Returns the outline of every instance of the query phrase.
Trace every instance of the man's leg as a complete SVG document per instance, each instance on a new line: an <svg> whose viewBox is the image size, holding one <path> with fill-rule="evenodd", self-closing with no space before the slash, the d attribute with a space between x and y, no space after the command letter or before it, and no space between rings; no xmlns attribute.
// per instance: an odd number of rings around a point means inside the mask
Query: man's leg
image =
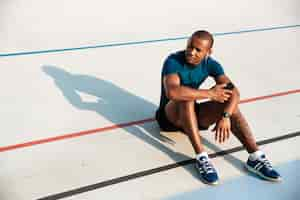
<svg viewBox="0 0 300 200"><path fill-rule="evenodd" d="M214 185L218 184L218 175L209 158L207 152L206 153L203 147L199 133L198 119L195 108L195 101L182 101L178 102L174 101L170 101L165 108L166 115L169 121L178 127L184 130L185 134L187 134L193 146L196 153L196 161L195 168L200 172L200 177L205 183L209 184Z"/></svg>
<svg viewBox="0 0 300 200"><path fill-rule="evenodd" d="M187 134L188 135L191 142L196 153L198 154L204 151L204 147L203 147L199 133L198 121L195 109L194 101L171 101L166 105L165 109L166 115L169 121L179 128L183 129L186 135Z"/></svg>
<svg viewBox="0 0 300 200"><path fill-rule="evenodd" d="M240 111L238 107L237 107L233 113L230 119L231 119L231 130L232 132L244 146L250 154L258 150L258 147L255 140L250 128L246 120L243 115ZM208 127L216 122L221 119L226 104L222 103L215 102L209 101L210 102L205 102L200 104L199 106L199 110L197 114L198 116L198 124L201 126Z"/></svg>
<svg viewBox="0 0 300 200"><path fill-rule="evenodd" d="M216 122L221 119L225 106L225 104L211 101L202 103L199 106L199 110L195 112L195 105L193 101L179 101L181 102L170 101L165 108L166 115L169 121L173 123L176 126L183 129L184 131L189 137L194 148L196 153L200 153L204 151L204 148L201 142L201 139L199 135L199 126L204 127L208 127ZM238 108L232 113L231 119L231 130L232 132L244 146L250 154L251 153L257 151L258 147L248 124L246 120Z"/></svg>
<svg viewBox="0 0 300 200"><path fill-rule="evenodd" d="M248 170L256 174L265 179L272 181L280 181L281 177L279 173L273 168L263 152L259 150L253 135L246 120L238 108L236 108L230 119L231 119L231 130L234 134L244 146L247 150L249 154L249 157L245 165ZM203 126L208 126L218 121L221 117L221 115L224 110L225 104L218 103L214 102L204 102L206 103L200 104L198 114L199 124Z"/></svg>

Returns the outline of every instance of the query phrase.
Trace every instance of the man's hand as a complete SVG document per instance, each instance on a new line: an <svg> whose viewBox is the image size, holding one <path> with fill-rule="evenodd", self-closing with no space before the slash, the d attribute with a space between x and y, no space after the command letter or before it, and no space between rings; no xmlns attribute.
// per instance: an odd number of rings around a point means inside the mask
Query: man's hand
<svg viewBox="0 0 300 200"><path fill-rule="evenodd" d="M225 85L226 87L226 82L225 84L218 84L213 87L210 90L209 88L209 93L208 91L211 100L216 101L222 103L223 103L228 100L231 96L232 95L232 91L227 89L224 89Z"/></svg>
<svg viewBox="0 0 300 200"><path fill-rule="evenodd" d="M221 118L223 119L219 120L213 130L214 131L216 131L215 135L215 139L217 142L218 140L220 144L221 143L225 142L225 140L229 139L231 126L230 118Z"/></svg>

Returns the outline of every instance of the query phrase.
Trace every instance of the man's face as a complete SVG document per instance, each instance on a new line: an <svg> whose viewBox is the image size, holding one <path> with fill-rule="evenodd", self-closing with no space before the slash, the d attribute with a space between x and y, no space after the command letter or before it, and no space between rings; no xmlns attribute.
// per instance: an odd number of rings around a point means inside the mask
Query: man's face
<svg viewBox="0 0 300 200"><path fill-rule="evenodd" d="M193 38L189 39L185 53L185 58L187 63L192 65L196 65L200 63L206 56L210 54L211 50L210 46L210 42L208 39L204 39L195 37L191 37Z"/></svg>

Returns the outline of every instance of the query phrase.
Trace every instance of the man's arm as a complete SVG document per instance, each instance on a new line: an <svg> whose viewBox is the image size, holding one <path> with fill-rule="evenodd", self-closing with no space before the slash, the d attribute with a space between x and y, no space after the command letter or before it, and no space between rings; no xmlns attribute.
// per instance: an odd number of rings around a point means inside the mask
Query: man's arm
<svg viewBox="0 0 300 200"><path fill-rule="evenodd" d="M180 79L178 75L179 74L172 74L164 76L163 81L163 83L166 95L169 99L180 101L193 101L199 99L203 99L210 98L209 90L204 90L206 89L199 90L180 85Z"/></svg>
<svg viewBox="0 0 300 200"><path fill-rule="evenodd" d="M228 112L231 116L232 114L236 108L240 100L240 94L238 89L235 85L234 88L232 92L232 94L228 101L226 106L225 107L224 112ZM222 76L218 76L215 80L217 84L225 84L231 82L231 80L225 75L220 75Z"/></svg>
<svg viewBox="0 0 300 200"><path fill-rule="evenodd" d="M215 138L216 141L217 139L220 143L225 142L225 140L229 138L230 134L231 127L231 123L229 119L230 118L224 118L222 117L216 124L215 128L212 130L216 131ZM239 102L239 92L237 88L235 86L232 92L232 94L228 101L226 103L224 111L225 112L229 113L229 115L232 115L235 109L236 109ZM232 81L225 75L219 75L215 80L217 84L226 84Z"/></svg>
<svg viewBox="0 0 300 200"><path fill-rule="evenodd" d="M223 88L226 84L222 84L218 85L211 89L195 89L180 85L180 79L178 75L179 74L171 74L163 77L163 83L165 92L167 97L172 100L179 101L193 101L202 99L206 99L208 98L214 100L214 101L223 102L229 99L231 95L232 91L224 89Z"/></svg>

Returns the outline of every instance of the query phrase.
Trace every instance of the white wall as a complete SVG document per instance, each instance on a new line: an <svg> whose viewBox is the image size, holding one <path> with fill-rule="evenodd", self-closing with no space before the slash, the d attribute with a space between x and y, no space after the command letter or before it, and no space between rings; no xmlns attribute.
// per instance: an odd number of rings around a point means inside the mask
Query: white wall
<svg viewBox="0 0 300 200"><path fill-rule="evenodd" d="M36 0L0 0L0 54L15 52L77 47L89 45L95 45L107 43L157 39L164 38L182 36L187 36L197 29L207 29L212 32L218 32L237 31L242 29L261 28L273 26L300 24L300 0L254 0L242 1L232 0L222 1L212 0L208 1L194 0L187 1L161 0L144 1L140 0L119 1L115 0L105 1L93 0L85 1L63 0L40 1Z"/></svg>

